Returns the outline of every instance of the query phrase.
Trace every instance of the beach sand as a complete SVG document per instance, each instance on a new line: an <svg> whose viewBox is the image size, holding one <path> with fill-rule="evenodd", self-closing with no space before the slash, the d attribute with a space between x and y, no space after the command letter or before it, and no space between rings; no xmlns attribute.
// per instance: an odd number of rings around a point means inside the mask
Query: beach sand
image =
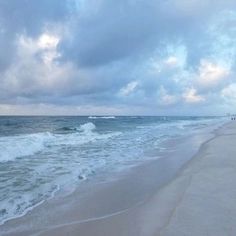
<svg viewBox="0 0 236 236"><path fill-rule="evenodd" d="M181 145L171 144L172 151L159 160L151 161L122 174L119 178L114 177L109 181L100 181L96 184L86 184L73 194L63 198L56 198L48 201L22 217L8 222L0 227L0 235L47 235L108 236L211 236L236 236L236 122L230 122L215 132L214 137L207 136L185 140ZM191 158L197 150L198 144L204 140L208 139L191 160ZM192 141L195 145L189 145Z"/></svg>

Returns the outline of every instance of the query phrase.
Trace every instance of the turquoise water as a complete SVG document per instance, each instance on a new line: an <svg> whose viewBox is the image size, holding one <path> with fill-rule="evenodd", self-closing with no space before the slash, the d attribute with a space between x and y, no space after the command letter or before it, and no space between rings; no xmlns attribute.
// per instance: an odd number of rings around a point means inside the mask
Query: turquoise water
<svg viewBox="0 0 236 236"><path fill-rule="evenodd" d="M158 158L158 154L153 156L154 151L163 149L163 142L175 138L187 136L206 129L213 129L225 122L226 118L218 117L115 117L113 116L101 117L90 116L92 117L0 117L0 222L2 223L8 219L22 215L26 212L42 202L46 199L51 198L57 190L61 189L72 188L77 188L81 182L87 179L93 179L98 175L119 170L150 159Z"/></svg>

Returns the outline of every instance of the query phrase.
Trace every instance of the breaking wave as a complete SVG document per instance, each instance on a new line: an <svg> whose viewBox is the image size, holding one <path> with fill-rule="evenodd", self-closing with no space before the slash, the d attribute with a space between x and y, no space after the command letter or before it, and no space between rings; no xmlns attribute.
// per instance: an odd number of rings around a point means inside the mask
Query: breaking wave
<svg viewBox="0 0 236 236"><path fill-rule="evenodd" d="M81 145L90 142L101 140L105 140L111 138L120 134L122 132L113 132L98 134L100 133L95 132L96 126L91 122L81 125L77 128L72 128L64 127L57 130L67 131L64 133L52 133L50 132L40 133L21 135L10 136L0 137L0 162L4 162L16 160L14 159L19 158L26 156L30 156L41 152L45 150L45 149L49 149L63 145L73 146L74 145Z"/></svg>
<svg viewBox="0 0 236 236"><path fill-rule="evenodd" d="M29 156L27 155L32 155L42 150L47 144L49 142L53 139L53 135L49 132L45 132L47 133L40 133L24 135L8 136L4 137L0 137L0 162L12 161L13 160L18 157Z"/></svg>

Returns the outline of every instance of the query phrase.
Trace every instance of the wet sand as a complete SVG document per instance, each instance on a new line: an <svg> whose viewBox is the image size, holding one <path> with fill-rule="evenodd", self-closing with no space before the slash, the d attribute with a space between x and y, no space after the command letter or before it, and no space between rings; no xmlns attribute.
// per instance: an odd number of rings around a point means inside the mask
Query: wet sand
<svg viewBox="0 0 236 236"><path fill-rule="evenodd" d="M160 235L183 236L207 235L209 236L236 235L236 144L236 122L231 122L219 129L214 135L200 135L188 138L180 143L176 142L169 143L169 150L159 159L151 161L114 176L108 182L106 176L95 183L85 183L74 193L65 197L57 197L36 208L25 216L8 222L0 227L0 235L46 235L119 236L137 235L144 236ZM208 140L202 145L198 152L196 152L203 140ZM191 159L195 152L198 153Z"/></svg>

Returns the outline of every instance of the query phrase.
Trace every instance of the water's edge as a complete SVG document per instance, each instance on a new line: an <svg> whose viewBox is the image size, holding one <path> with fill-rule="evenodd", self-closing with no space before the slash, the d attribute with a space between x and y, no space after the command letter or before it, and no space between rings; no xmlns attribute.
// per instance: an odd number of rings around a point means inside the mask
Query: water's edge
<svg viewBox="0 0 236 236"><path fill-rule="evenodd" d="M135 166L116 173L109 177L109 174L98 177L96 180L89 180L80 185L79 188L72 193L64 197L59 197L56 193L54 198L46 201L28 212L23 216L17 219L11 219L5 222L6 229L11 224L17 224L18 220L21 222L29 223L29 219L35 223L31 224L37 227L37 222L34 222L33 217L42 211L42 209L49 208L51 209L50 214L53 215L53 209L56 205L60 204L64 205L69 203L70 207L74 208L76 204L80 205L79 201L82 199L81 204L87 203L88 204L96 199L94 199L94 194L99 196L102 191L110 191L117 187L117 183L122 193L122 188L125 188L125 192L127 192L127 188L131 185L133 189L136 189L133 194L129 193L130 194L129 198L134 199L133 202L128 202L126 206L122 206L123 202L118 204L118 209L109 209L109 212L105 212L101 215L108 215L122 210L126 207L129 207L136 204L136 203L144 200L170 181L190 162L199 151L203 145L215 136L216 131L214 129L209 133L203 133L200 140L197 136L198 142L196 142L194 135L182 139L170 140L166 143L166 148L171 147L175 150L171 153L165 152L158 160L148 160ZM80 216L82 221L94 218L94 216L87 212L84 216ZM148 178L149 183L145 182L143 186L139 186L145 177L146 179L148 173L150 174ZM172 167L169 169L170 162ZM61 214L64 214L62 209ZM185 148L187 144L188 149ZM137 198L138 194L140 198ZM51 224L55 224L52 221ZM95 217L97 217L95 212ZM98 204L100 204L98 200ZM79 210L80 206L78 206Z"/></svg>

